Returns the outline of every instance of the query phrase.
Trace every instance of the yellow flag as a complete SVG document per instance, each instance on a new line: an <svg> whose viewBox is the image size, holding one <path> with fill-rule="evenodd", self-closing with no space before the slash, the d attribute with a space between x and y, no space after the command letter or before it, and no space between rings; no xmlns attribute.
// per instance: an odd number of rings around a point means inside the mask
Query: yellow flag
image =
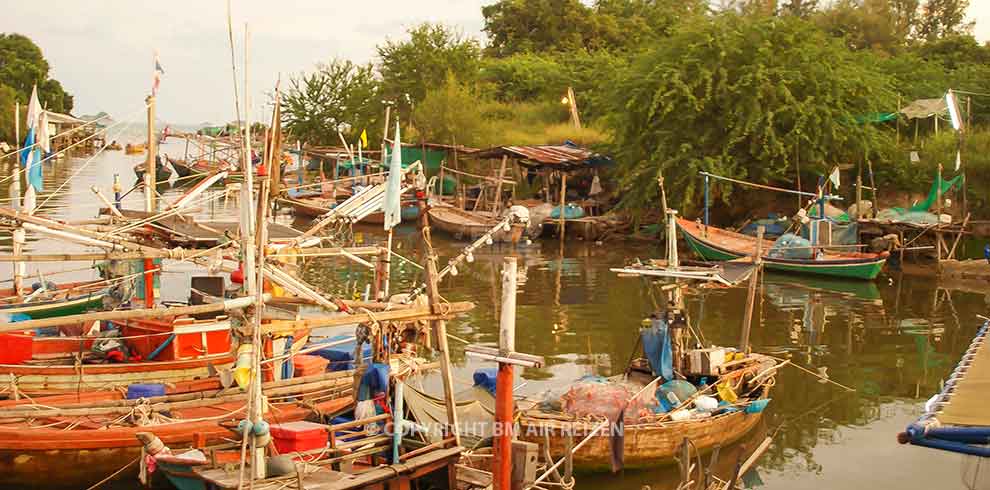
<svg viewBox="0 0 990 490"><path fill-rule="evenodd" d="M367 148L368 146L367 134L366 130L362 130L362 132L360 136L362 147Z"/></svg>

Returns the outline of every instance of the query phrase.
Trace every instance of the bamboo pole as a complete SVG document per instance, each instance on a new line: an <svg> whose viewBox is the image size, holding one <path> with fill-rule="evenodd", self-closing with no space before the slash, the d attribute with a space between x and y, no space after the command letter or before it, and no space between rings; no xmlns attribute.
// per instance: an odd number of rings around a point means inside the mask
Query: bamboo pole
<svg viewBox="0 0 990 490"><path fill-rule="evenodd" d="M29 330L39 328L73 324L85 322L133 319L144 318L161 318L217 312L241 309L253 304L257 299L253 297L242 297L217 303L180 307L123 310L87 313L15 322L0 322L0 333Z"/></svg>
<svg viewBox="0 0 990 490"><path fill-rule="evenodd" d="M145 211L154 215L157 206L155 193L156 189L156 139L154 135L155 111L155 95L150 95L146 100L148 105L147 112L147 158L145 168ZM154 290L154 272L152 272L155 267L153 259L145 258L143 262L143 268L145 272L143 279L144 283L144 303L147 308L153 307L155 299Z"/></svg>
<svg viewBox="0 0 990 490"><path fill-rule="evenodd" d="M454 393L452 369L445 322L443 319L436 319L432 324L440 357L443 388L448 424L457 445L460 446L460 438ZM425 245L426 259L426 281L429 310L433 315L444 315L451 311L452 304L444 305L438 291L438 284L440 277L437 268L437 259L432 244L429 224L429 220L426 203L420 198L420 226Z"/></svg>
<svg viewBox="0 0 990 490"><path fill-rule="evenodd" d="M20 125L19 102L15 102L14 120L15 130L15 148L17 151L14 158L14 163L12 172L11 195L11 207L16 210L21 210L21 188L20 165ZM23 262L18 261L14 264L13 271L13 281L14 291L18 301L22 301L24 288L23 284L26 268ZM26 234L23 227L19 226L13 231L12 242L12 249L13 255L18 256L23 254L23 248L26 242Z"/></svg>
<svg viewBox="0 0 990 490"><path fill-rule="evenodd" d="M750 348L749 341L755 301L756 288L762 265L762 250L764 230L764 226L760 225L757 230L757 236L755 254L753 258L754 268L750 278L747 295L747 300L739 350L744 353L748 353Z"/></svg>
<svg viewBox="0 0 990 490"><path fill-rule="evenodd" d="M497 217L501 203L502 189L502 185L508 156L503 154L500 164L494 199L493 198L492 210Z"/></svg>
<svg viewBox="0 0 990 490"><path fill-rule="evenodd" d="M561 185L560 196L559 219L559 238L562 243L565 237L565 217L566 195L566 185L567 173L562 171L561 172Z"/></svg>

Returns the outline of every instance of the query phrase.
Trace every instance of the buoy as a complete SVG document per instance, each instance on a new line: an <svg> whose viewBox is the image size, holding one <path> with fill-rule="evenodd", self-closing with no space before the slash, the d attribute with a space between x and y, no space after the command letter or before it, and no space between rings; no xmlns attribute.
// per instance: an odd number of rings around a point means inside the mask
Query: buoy
<svg viewBox="0 0 990 490"><path fill-rule="evenodd" d="M230 278L232 283L243 284L245 279L245 275L244 271L243 262L241 262L236 270L230 273Z"/></svg>
<svg viewBox="0 0 990 490"><path fill-rule="evenodd" d="M250 381L253 354L254 350L253 344L242 344L238 347L237 354L237 359L235 365L233 377L238 386L243 389L246 389Z"/></svg>

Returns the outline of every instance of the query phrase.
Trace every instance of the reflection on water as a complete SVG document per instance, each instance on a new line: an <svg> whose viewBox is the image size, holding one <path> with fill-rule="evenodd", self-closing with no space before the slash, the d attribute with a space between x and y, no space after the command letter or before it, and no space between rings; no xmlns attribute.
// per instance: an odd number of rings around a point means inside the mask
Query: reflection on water
<svg viewBox="0 0 990 490"><path fill-rule="evenodd" d="M762 281L751 340L754 348L791 361L857 390L851 394L790 367L779 373L763 431L775 441L746 483L767 489L840 488L960 488L960 458L920 448L897 446L893 437L919 412L922 401L935 392L978 327L977 315L987 312L987 292L939 289L933 280L896 275L880 277L874 284L768 274ZM446 278L440 290L448 301L474 301L476 309L447 325L452 335L469 342L496 344L501 258L510 253L519 258L517 345L520 350L547 357L546 367L522 371L519 394L536 395L587 374L608 375L622 371L633 353L638 323L655 308L656 298L640 278L619 277L608 269L661 254L659 247L642 242L594 244L545 241L514 248L501 244L474 253L475 261L459 267L459 275ZM99 205L88 187L98 185L109 195L114 172L127 184L135 180L130 168L143 158L115 152L97 157L66 186L69 196L54 198L45 206L62 219L93 218ZM687 298L688 313L708 344L736 345L746 297L745 288L725 289L690 289ZM369 269L348 260L319 258L305 261L303 275L324 289L346 297L361 297L371 277ZM673 467L648 471L583 477L577 488L669 488L678 478ZM414 227L402 225L395 235L396 252L420 263L424 245ZM401 261L394 261L392 292L408 291L424 278L420 268ZM462 343L452 342L456 385L469 385L473 370L486 364L464 357ZM87 160L76 158L46 166L46 191L56 188ZM30 243L31 252L82 250L59 242L44 240ZM357 227L354 238L366 244L383 240L379 227ZM199 216L232 215L236 206L212 202L198 211ZM457 253L461 244L434 236L442 263ZM165 288L181 297L187 272L165 274L175 287ZM56 271L87 266L86 264L31 264L30 270ZM129 207L140 208L144 198L138 190L126 198ZM720 461L733 465L740 447L725 451ZM10 264L1 264L0 275L10 277ZM70 279L88 278L89 271L65 276ZM9 235L0 244L0 251L9 252ZM164 188L167 200L182 190ZM279 219L291 223L291 216L279 215Z"/></svg>

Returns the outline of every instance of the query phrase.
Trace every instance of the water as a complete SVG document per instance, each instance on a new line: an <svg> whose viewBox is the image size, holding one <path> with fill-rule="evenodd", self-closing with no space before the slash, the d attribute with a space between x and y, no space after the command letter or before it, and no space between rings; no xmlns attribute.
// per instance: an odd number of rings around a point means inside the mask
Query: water
<svg viewBox="0 0 990 490"><path fill-rule="evenodd" d="M789 367L778 375L764 424L749 441L750 448L766 434L774 436L773 444L745 481L757 488L794 490L807 488L946 489L965 488L961 476L975 467L961 456L896 443L894 436L918 415L925 400L939 389L939 383L953 367L981 323L975 315L987 313L988 291L955 289L930 280L891 273L870 284L767 274L760 287L752 336L753 349L782 357L813 370L825 367L832 380L857 390L850 393ZM517 350L546 357L547 367L521 372L518 393L533 396L587 374L608 375L623 371L633 352L639 321L653 310L657 295L638 278L619 277L608 269L662 254L656 245L643 242L572 243L562 248L552 239L518 247L494 246L475 253L475 260L441 283L441 292L448 301L473 301L477 308L447 325L450 332L466 342L497 343L500 271L504 255L519 257ZM144 157L112 152L97 157L79 172L88 157L73 158L45 167L48 192L79 171L64 189L72 194L50 200L51 212L63 219L92 218L100 204L88 189L96 184L109 196L113 173L120 174L126 189L135 181L130 168ZM736 345L747 295L744 288L689 290L687 298L688 313L710 344ZM335 259L312 259L306 264L304 276L325 289L349 297L363 292L371 274L357 263ZM676 476L672 467L653 470L581 477L576 488L674 488ZM468 387L474 369L490 365L465 357L461 342L451 342L456 388ZM413 227L401 226L396 232L396 252L421 262L423 242ZM166 298L182 299L190 267L174 267L162 277ZM395 261L392 291L407 291L423 279L420 269ZM52 276L55 271L86 267L79 263L29 264L29 274L40 270L56 280L95 278L93 271ZM30 242L29 252L77 251L83 248L48 239ZM463 245L435 235L434 242L443 265ZM214 202L200 209L200 216L230 216L236 207ZM360 226L355 237L367 244L382 240L381 229ZM137 191L127 197L128 207L141 209L144 197ZM735 462L733 451L723 451L723 467ZM182 148L170 142L163 150L181 156ZM9 254L9 236L0 237L0 250ZM164 189L166 199L177 197L181 189ZM1 264L0 277L10 277L10 264ZM986 475L974 488L990 488Z"/></svg>

